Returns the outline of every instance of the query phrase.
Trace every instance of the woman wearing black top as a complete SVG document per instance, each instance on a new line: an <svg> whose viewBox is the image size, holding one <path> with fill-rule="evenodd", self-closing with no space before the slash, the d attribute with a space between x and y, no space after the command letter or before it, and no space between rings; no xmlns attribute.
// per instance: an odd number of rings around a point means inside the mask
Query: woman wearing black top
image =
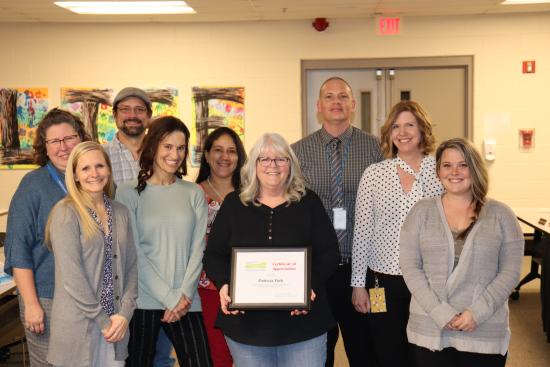
<svg viewBox="0 0 550 367"><path fill-rule="evenodd" d="M214 281L220 291L221 310L216 325L222 329L237 367L258 366L323 366L326 358L326 331L335 326L326 297L325 282L336 268L338 259L338 244L336 234L319 198L314 192L306 189L297 160L284 138L277 134L264 134L251 150L248 161L242 171L242 191L229 194L221 207L209 237L209 244L205 254L204 263L207 275ZM299 247L310 246L312 251L311 294L312 303L309 312L300 310L286 311L260 311L248 310L243 313L226 309L230 301L229 294L231 249L233 245L257 247Z"/></svg>

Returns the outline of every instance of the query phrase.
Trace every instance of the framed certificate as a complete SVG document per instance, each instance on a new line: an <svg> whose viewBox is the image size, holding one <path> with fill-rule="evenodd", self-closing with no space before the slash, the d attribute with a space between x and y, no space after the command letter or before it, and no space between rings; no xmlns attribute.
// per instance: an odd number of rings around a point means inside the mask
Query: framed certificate
<svg viewBox="0 0 550 367"><path fill-rule="evenodd" d="M232 251L231 272L230 295L232 301L227 308L240 310L251 309L291 309L309 310L311 289L310 281L311 273L311 255L309 247L293 248L271 248L233 247Z"/></svg>

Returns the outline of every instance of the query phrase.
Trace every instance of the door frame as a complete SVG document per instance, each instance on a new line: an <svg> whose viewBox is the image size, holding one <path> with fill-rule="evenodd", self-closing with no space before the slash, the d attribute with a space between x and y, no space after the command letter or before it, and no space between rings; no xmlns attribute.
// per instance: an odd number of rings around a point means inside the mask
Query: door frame
<svg viewBox="0 0 550 367"><path fill-rule="evenodd" d="M390 58L341 59L323 59L301 60L301 81L302 135L304 138L307 134L307 123L308 119L307 108L307 72L313 70L348 69L352 70L363 69L390 68L396 69L431 69L460 68L464 69L464 81L465 85L464 92L465 107L464 115L466 119L464 126L464 135L471 140L473 139L473 69L474 55L463 55L461 56L408 57Z"/></svg>

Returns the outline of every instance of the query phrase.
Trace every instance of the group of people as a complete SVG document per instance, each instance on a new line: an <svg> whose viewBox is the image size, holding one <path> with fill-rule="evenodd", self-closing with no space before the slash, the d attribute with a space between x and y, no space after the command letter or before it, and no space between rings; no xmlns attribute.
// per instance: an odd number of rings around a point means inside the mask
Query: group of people
<svg viewBox="0 0 550 367"><path fill-rule="evenodd" d="M170 366L173 345L180 366L250 367L333 366L335 345L341 332L350 366L504 366L510 338L507 298L518 282L523 251L523 236L512 211L506 205L487 198L488 176L484 162L470 142L459 138L445 141L436 148L429 116L417 102L403 100L394 106L382 128L380 141L350 124L356 106L349 84L334 76L321 85L317 109L322 128L290 146L283 137L275 133L263 134L247 155L238 136L230 128L220 127L206 137L196 184L185 180L190 132L182 121L169 115L152 120L151 100L143 90L125 87L114 99L113 109L118 131L114 140L104 146L91 142L78 118L63 110L51 109L39 125L34 146L38 168L24 176L10 204L6 243L6 271L13 274L19 291L19 303L32 366ZM309 247L311 251L311 306L309 310L230 310L231 254L233 247Z"/></svg>

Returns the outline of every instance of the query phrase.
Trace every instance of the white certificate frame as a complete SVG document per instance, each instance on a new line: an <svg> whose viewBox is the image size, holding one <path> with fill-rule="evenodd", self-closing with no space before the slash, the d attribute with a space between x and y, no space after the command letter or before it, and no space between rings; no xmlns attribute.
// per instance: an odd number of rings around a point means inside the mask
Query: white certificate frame
<svg viewBox="0 0 550 367"><path fill-rule="evenodd" d="M227 308L234 310L256 309L267 310L310 310L311 281L311 251L309 247L287 247L283 248L241 247L232 247L230 292L231 302Z"/></svg>

